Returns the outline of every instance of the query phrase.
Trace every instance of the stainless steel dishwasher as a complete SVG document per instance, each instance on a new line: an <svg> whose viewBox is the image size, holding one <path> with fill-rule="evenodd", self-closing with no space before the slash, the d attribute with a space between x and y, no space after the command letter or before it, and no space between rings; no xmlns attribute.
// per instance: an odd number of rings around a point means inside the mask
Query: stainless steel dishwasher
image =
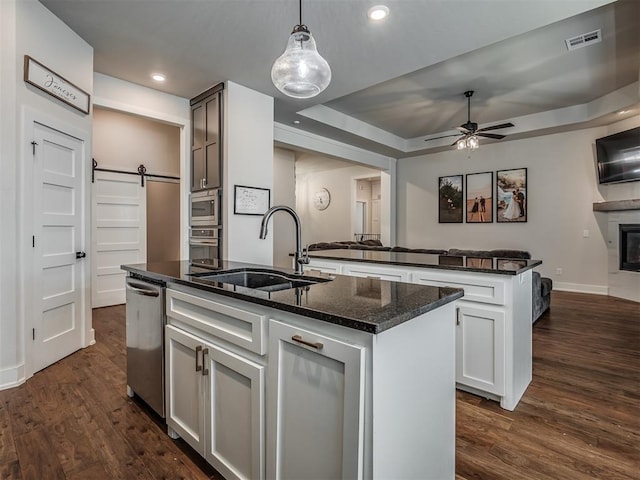
<svg viewBox="0 0 640 480"><path fill-rule="evenodd" d="M161 284L156 284L133 277L126 277L126 336L127 358L127 394L131 397L135 395L139 397L161 416L165 418L164 385L164 340L165 310L165 286Z"/></svg>

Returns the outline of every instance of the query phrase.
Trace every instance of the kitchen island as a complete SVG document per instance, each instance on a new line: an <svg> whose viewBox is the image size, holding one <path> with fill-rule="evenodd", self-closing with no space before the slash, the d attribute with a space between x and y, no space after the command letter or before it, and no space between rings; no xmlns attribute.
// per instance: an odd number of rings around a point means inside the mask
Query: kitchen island
<svg viewBox="0 0 640 480"><path fill-rule="evenodd" d="M310 262L306 269L332 273L434 286L447 286L465 289L464 297L456 301L456 383L458 388L500 402L501 408L514 411L532 378L532 269L543 262L538 260L495 258L352 249L333 249L309 252Z"/></svg>
<svg viewBox="0 0 640 480"><path fill-rule="evenodd" d="M317 273L310 276L318 281L305 286L272 290L249 288L203 278L218 271L262 271L271 267L222 261L207 268L184 261L122 266L132 276L166 284L165 370L167 423L170 435L180 436L227 478L380 478L453 479L455 466L455 301L464 294L460 289L393 282L379 279Z"/></svg>

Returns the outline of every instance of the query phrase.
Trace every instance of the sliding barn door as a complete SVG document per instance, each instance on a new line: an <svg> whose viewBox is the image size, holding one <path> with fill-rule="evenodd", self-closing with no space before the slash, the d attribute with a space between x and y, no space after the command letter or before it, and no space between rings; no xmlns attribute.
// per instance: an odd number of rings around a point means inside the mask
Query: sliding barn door
<svg viewBox="0 0 640 480"><path fill-rule="evenodd" d="M123 264L146 263L146 189L142 187L139 176L116 173L95 171L95 181L92 185L92 230L93 234L92 295L92 308L101 307L125 303L125 272L119 267Z"/></svg>

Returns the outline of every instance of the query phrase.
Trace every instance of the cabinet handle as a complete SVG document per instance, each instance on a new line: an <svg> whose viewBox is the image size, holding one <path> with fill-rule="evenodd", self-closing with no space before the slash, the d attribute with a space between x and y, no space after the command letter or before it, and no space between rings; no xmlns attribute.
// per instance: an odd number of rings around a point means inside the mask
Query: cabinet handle
<svg viewBox="0 0 640 480"><path fill-rule="evenodd" d="M320 342L310 342L303 339L302 336L298 335L293 335L295 336L292 336L291 340L319 350L323 349L324 345Z"/></svg>
<svg viewBox="0 0 640 480"><path fill-rule="evenodd" d="M208 369L204 367L206 361L205 359L208 354L208 348L204 348L202 355L202 375L205 376L209 374L209 370Z"/></svg>
<svg viewBox="0 0 640 480"><path fill-rule="evenodd" d="M458 307L456 307L456 325L459 326L460 324L460 308Z"/></svg>
<svg viewBox="0 0 640 480"><path fill-rule="evenodd" d="M199 353L202 351L202 346L197 346L195 350L195 360L196 366L195 371L197 372L202 370L202 365L199 365L198 362ZM204 363L204 356L203 358L203 365Z"/></svg>

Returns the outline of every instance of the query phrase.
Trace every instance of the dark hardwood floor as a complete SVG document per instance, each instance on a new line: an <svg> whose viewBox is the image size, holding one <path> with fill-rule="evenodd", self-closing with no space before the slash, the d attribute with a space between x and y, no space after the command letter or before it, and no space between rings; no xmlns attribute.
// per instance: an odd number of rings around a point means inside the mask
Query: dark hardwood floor
<svg viewBox="0 0 640 480"><path fill-rule="evenodd" d="M603 296L553 292L552 307L534 326L534 360L533 381L514 412L503 411L496 403L465 393L457 392L456 480L487 479L640 479L640 304ZM162 421L140 402L126 396L124 306L93 310L97 343L64 359L32 377L22 386L0 392L0 479L217 479L222 478L181 440L173 441L167 436Z"/></svg>

